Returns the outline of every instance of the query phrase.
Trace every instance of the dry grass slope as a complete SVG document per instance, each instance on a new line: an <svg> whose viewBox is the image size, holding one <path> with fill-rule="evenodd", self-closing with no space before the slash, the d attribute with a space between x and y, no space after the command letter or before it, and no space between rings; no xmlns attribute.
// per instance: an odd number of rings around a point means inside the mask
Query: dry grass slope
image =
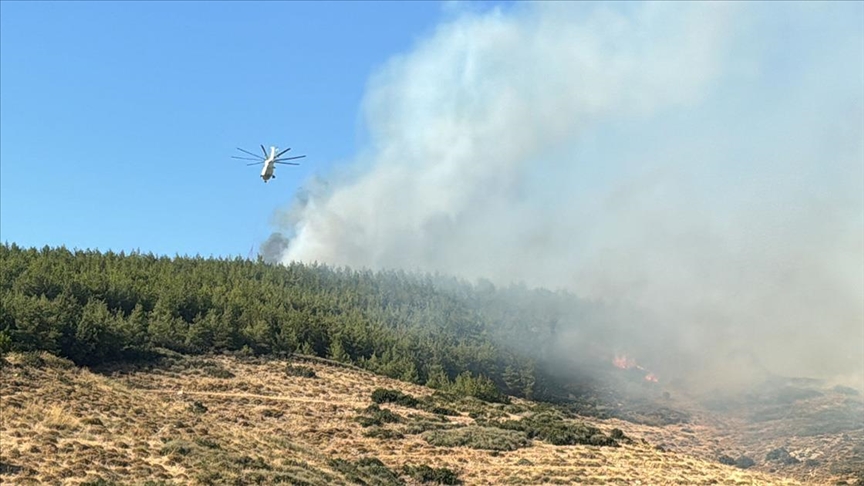
<svg viewBox="0 0 864 486"><path fill-rule="evenodd" d="M2 403L0 434L0 481L4 484L79 484L101 480L103 484L250 484L420 484L422 466L450 469L467 485L496 484L665 484L784 485L801 484L795 480L737 468L680 453L664 452L641 440L641 428L632 426L624 431L636 440L614 448L583 445L555 446L537 439L525 440L515 431L490 432L483 420L516 420L533 405L515 399L513 405L472 403L447 404L461 413L449 417L388 402L370 410L372 393L378 388L396 389L418 398L431 396L433 391L354 369L311 360L300 364L306 368L288 368L288 362L222 357L194 358L175 357L162 364L146 367L106 370L97 374L49 355L8 355L0 380ZM450 431L461 431L453 440L464 441L466 435L480 434L483 441L507 440L506 446L479 449L463 446L434 446L426 439ZM612 423L593 424L609 434ZM366 428L357 419L364 416L374 419Z"/></svg>

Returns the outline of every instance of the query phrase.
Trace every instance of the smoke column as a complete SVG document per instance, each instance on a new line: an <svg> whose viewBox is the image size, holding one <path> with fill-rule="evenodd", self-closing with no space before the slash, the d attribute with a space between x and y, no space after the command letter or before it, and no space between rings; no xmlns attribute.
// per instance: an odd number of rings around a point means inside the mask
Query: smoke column
<svg viewBox="0 0 864 486"><path fill-rule="evenodd" d="M569 290L581 296L645 308L650 314L639 335L675 334L675 341L662 343L688 353L705 367L719 366L731 350L747 349L774 372L832 378L864 388L864 6L860 3L531 3L485 12L457 12L409 52L393 58L370 79L363 108L371 143L351 166L327 177L328 185L312 184L283 217L281 230L291 238L280 259L374 268L404 268ZM654 352L661 343L644 343Z"/></svg>

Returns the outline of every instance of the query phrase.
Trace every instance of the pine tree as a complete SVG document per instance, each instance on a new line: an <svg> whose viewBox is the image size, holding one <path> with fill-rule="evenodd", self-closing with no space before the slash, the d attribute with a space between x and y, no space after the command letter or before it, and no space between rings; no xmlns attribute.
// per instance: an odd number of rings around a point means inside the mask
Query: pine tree
<svg viewBox="0 0 864 486"><path fill-rule="evenodd" d="M299 353L303 355L310 356L315 356L316 354L310 343L308 341L304 341L300 349Z"/></svg>
<svg viewBox="0 0 864 486"><path fill-rule="evenodd" d="M441 365L436 363L430 367L426 384L424 384L428 387L446 391L451 387L452 383Z"/></svg>
<svg viewBox="0 0 864 486"><path fill-rule="evenodd" d="M328 354L328 358L337 361L345 363L350 363L351 359L345 350L342 344L340 337L335 337L332 341L329 348Z"/></svg>

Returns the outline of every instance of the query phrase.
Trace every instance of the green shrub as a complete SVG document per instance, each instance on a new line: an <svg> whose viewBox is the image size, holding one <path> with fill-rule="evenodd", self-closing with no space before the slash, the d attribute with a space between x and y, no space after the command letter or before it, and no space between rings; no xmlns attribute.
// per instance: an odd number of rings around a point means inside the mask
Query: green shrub
<svg viewBox="0 0 864 486"><path fill-rule="evenodd" d="M786 449L781 447L768 452L765 459L766 461L779 462L786 465L796 464L800 462L800 460L790 454Z"/></svg>
<svg viewBox="0 0 864 486"><path fill-rule="evenodd" d="M291 376L301 377L308 378L316 378L317 376L315 371L311 367L299 365L290 365L290 364L286 366L285 371L286 375Z"/></svg>
<svg viewBox="0 0 864 486"><path fill-rule="evenodd" d="M235 464L243 469L258 469L269 470L273 468L263 459L261 458L253 458L247 455L243 455L234 459L233 461Z"/></svg>
<svg viewBox="0 0 864 486"><path fill-rule="evenodd" d="M386 466L383 462L376 458L372 457L363 457L354 462L342 459L331 459L328 464L334 469L344 474L347 479L356 484L370 484L382 486L401 486L405 484L396 473Z"/></svg>
<svg viewBox="0 0 864 486"><path fill-rule="evenodd" d="M363 411L363 415L357 417L354 419L364 427L369 427L375 425L382 425L385 423L400 423L403 419L401 416L387 409L382 409L376 404L372 404Z"/></svg>
<svg viewBox="0 0 864 486"><path fill-rule="evenodd" d="M423 483L433 483L445 485L460 485L464 483L458 478L458 474L449 468L433 468L427 465L414 466L406 465L402 467L404 473Z"/></svg>
<svg viewBox="0 0 864 486"><path fill-rule="evenodd" d="M5 354L12 350L12 339L6 331L0 331L0 358L3 358Z"/></svg>
<svg viewBox="0 0 864 486"><path fill-rule="evenodd" d="M283 410L273 409L268 408L261 411L262 416L269 418L278 418L282 417L284 414Z"/></svg>
<svg viewBox="0 0 864 486"><path fill-rule="evenodd" d="M495 384L488 377L481 375L474 377L470 372L466 371L458 375L453 385L448 390L452 392L461 395L474 397L487 402L509 403L510 401L508 397L502 394Z"/></svg>
<svg viewBox="0 0 864 486"><path fill-rule="evenodd" d="M561 416L554 412L541 412L517 421L512 420L501 422L488 422L489 425L507 430L522 431L531 439L539 439L554 445L574 445L579 444L601 446L619 446L615 438L604 435L598 428L582 423L568 423Z"/></svg>
<svg viewBox="0 0 864 486"><path fill-rule="evenodd" d="M468 426L447 430L434 430L425 432L421 435L427 442L434 446L445 447L458 447L463 446L476 449L510 451L530 446L530 441L524 432L512 430L504 430L492 427Z"/></svg>
<svg viewBox="0 0 864 486"><path fill-rule="evenodd" d="M411 435L420 434L427 431L434 430L455 429L453 428L465 427L461 424L455 424L448 421L440 422L441 421L421 420L415 420L406 426L404 430L405 433Z"/></svg>
<svg viewBox="0 0 864 486"><path fill-rule="evenodd" d="M200 402L199 401L195 401L188 406L189 410L194 413L201 414L208 412L208 408Z"/></svg>
<svg viewBox="0 0 864 486"><path fill-rule="evenodd" d="M389 389L379 388L374 390L371 397L373 402L378 404L389 403L395 403L407 407L414 408L418 406L419 402L417 399L410 395L397 390Z"/></svg>
<svg viewBox="0 0 864 486"><path fill-rule="evenodd" d="M79 486L113 486L117 484L116 482L107 480L100 477L96 479L89 481L85 481L79 484Z"/></svg>

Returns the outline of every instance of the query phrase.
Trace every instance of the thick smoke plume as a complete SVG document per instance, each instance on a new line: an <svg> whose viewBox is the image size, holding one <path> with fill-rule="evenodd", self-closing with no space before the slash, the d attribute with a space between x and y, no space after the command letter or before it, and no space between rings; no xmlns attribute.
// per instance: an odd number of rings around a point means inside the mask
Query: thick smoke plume
<svg viewBox="0 0 864 486"><path fill-rule="evenodd" d="M364 108L371 143L351 167L329 177L329 186L313 186L283 217L283 230L291 239L280 259L374 268L397 267L569 290L579 295L646 310L629 323L643 345L640 352L661 368L710 372L712 379L740 377L725 362L736 353L752 356L774 373L831 378L864 387L864 41L862 4L763 3L524 3L509 10L458 14L408 53L394 58L370 80Z"/></svg>

